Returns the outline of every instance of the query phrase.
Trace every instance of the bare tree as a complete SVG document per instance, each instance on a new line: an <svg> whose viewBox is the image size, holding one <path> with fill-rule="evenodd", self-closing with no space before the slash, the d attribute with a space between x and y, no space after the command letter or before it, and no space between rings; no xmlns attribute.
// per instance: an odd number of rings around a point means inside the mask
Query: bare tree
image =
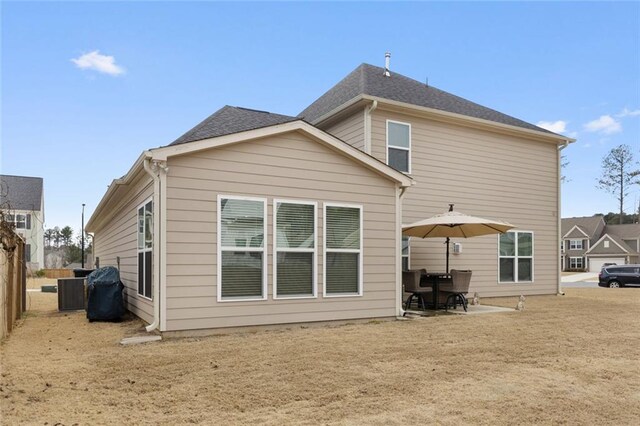
<svg viewBox="0 0 640 426"><path fill-rule="evenodd" d="M51 247L51 243L54 235L54 230L50 228L44 232L44 238L46 247Z"/></svg>
<svg viewBox="0 0 640 426"><path fill-rule="evenodd" d="M639 183L640 179L636 169L638 163L634 161L632 152L630 147L626 145L620 145L610 151L608 155L603 158L602 163L602 174L598 181L597 187L606 191L615 196L619 203L620 217L620 222L622 225L624 201L628 194L628 186Z"/></svg>
<svg viewBox="0 0 640 426"><path fill-rule="evenodd" d="M563 169L569 165L569 162L564 154L561 157L561 168ZM562 174L561 177L561 182L564 183L570 182L570 179L567 178L566 175Z"/></svg>

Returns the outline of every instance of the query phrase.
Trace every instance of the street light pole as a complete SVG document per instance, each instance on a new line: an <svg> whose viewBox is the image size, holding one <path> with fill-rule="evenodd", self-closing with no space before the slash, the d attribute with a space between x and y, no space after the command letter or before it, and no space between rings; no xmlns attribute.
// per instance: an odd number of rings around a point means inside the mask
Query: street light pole
<svg viewBox="0 0 640 426"><path fill-rule="evenodd" d="M81 252L82 262L81 260L82 269L84 269L85 265L85 249L84 228L84 211L85 205L83 202L82 207L82 219L81 240Z"/></svg>

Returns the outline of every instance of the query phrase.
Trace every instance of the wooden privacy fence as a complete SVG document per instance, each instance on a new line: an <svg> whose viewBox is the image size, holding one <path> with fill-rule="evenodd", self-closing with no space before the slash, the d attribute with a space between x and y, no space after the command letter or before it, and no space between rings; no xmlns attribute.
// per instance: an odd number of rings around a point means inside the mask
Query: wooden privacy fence
<svg viewBox="0 0 640 426"><path fill-rule="evenodd" d="M44 269L45 277L50 279L67 278L74 277L74 273L72 269Z"/></svg>
<svg viewBox="0 0 640 426"><path fill-rule="evenodd" d="M0 237L1 241L0 250L0 339L5 338L12 330L16 322L20 318L26 307L26 276L25 245L23 240L9 228L3 226L0 229Z"/></svg>

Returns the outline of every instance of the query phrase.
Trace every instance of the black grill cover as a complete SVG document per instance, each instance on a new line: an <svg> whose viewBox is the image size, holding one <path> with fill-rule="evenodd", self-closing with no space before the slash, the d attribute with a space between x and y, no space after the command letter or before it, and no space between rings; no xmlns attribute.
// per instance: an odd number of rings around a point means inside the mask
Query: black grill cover
<svg viewBox="0 0 640 426"><path fill-rule="evenodd" d="M114 267L109 266L97 269L87 276L87 318L91 321L95 320L112 321L116 321L121 319L125 312L123 297L123 292L124 286L120 279L118 270Z"/></svg>

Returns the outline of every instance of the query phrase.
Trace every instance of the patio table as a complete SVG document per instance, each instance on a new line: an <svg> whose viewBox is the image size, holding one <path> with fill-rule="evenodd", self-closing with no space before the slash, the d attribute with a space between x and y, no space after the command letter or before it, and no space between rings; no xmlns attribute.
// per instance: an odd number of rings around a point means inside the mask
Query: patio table
<svg viewBox="0 0 640 426"><path fill-rule="evenodd" d="M451 274L444 272L427 272L426 274L422 274L421 279L421 286L433 286L433 309L436 310L438 309L439 301L439 289L440 281L451 279Z"/></svg>

